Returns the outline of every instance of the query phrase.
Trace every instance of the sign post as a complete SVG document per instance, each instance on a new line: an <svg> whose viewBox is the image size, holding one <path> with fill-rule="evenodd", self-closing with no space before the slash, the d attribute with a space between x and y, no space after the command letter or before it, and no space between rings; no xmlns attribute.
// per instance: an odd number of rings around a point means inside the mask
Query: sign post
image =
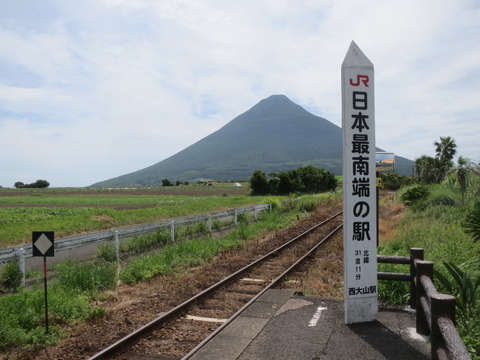
<svg viewBox="0 0 480 360"><path fill-rule="evenodd" d="M374 69L373 65L356 44L352 41L341 67L342 77L342 112L343 144L344 246L344 291L345 323L349 324L363 322L374 321L378 312L377 261L376 253L377 237L377 228L375 148L374 87Z"/></svg>
<svg viewBox="0 0 480 360"><path fill-rule="evenodd" d="M49 330L48 315L48 305L47 282L47 265L46 258L54 256L54 231L42 232L37 232L33 231L32 234L32 244L33 256L36 257L43 256L44 260L44 282L45 304L45 323L46 333L48 334Z"/></svg>

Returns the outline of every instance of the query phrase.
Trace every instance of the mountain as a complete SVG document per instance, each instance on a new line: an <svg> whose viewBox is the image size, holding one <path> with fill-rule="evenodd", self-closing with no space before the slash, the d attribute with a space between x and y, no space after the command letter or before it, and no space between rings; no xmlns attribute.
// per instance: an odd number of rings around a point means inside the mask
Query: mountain
<svg viewBox="0 0 480 360"><path fill-rule="evenodd" d="M177 180L195 182L199 179L212 179L216 181L225 181L246 180L250 178L254 170L260 169L267 174L312 165L337 174L342 173L342 129L336 125L323 118L313 115L283 95L272 95L237 117L218 130L167 159L143 169L91 185L95 187L128 186L148 186L161 185L161 181L166 178L173 182ZM413 165L412 161L397 157L397 173L410 173Z"/></svg>

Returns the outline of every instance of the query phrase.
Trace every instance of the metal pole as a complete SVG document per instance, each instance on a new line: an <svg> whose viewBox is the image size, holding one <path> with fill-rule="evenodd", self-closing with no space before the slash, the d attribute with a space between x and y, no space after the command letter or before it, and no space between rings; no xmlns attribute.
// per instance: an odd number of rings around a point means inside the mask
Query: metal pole
<svg viewBox="0 0 480 360"><path fill-rule="evenodd" d="M118 263L120 259L119 250L119 241L118 230L115 230L114 233L115 241L115 243L116 257Z"/></svg>
<svg viewBox="0 0 480 360"><path fill-rule="evenodd" d="M26 279L25 260L25 253L23 248L20 248L18 252L19 264L19 269L22 274L21 286L24 287L25 287L26 283Z"/></svg>
<svg viewBox="0 0 480 360"><path fill-rule="evenodd" d="M44 256L44 283L45 303L45 320L46 334L50 333L49 332L48 310L48 303L47 284L47 267L46 256Z"/></svg>
<svg viewBox="0 0 480 360"><path fill-rule="evenodd" d="M175 240L175 229L174 220L172 220L170 221L171 235L171 241L174 242Z"/></svg>

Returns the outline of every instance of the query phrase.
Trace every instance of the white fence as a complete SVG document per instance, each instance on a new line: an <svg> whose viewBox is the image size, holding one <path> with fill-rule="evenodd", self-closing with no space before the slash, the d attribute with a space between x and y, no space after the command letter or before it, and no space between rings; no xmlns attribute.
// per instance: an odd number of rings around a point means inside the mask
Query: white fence
<svg viewBox="0 0 480 360"><path fill-rule="evenodd" d="M191 224L203 222L207 222L210 233L212 230L212 220L233 217L234 224L237 225L238 215L253 212L256 220L259 212L267 209L271 210L271 204L263 204L261 205L223 211L215 213L174 219L151 223L118 228L92 233L69 237L57 240L55 240L55 252L65 251L88 245L98 244L119 239L123 239L138 236L157 231L162 228L170 227L172 241L175 241L175 226L180 225ZM17 246L0 250L0 266L14 261L20 261L20 265L27 258L32 257L32 244Z"/></svg>

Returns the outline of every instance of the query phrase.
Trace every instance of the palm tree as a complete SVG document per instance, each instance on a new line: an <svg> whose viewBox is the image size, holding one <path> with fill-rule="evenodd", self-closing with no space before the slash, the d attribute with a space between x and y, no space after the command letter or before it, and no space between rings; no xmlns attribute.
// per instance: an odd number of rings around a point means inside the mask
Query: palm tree
<svg viewBox="0 0 480 360"><path fill-rule="evenodd" d="M447 174L454 165L453 161L452 161L456 153L456 148L457 146L454 139L449 136L445 137L440 137L440 141L434 141L436 155L435 159L437 160L436 165L440 174L440 181L444 179L447 175Z"/></svg>
<svg viewBox="0 0 480 360"><path fill-rule="evenodd" d="M458 182L460 186L462 198L462 206L464 203L464 195L466 191L469 184L469 178L470 174L475 174L480 175L480 166L476 163L466 158L459 156L457 165L451 171L456 175Z"/></svg>
<svg viewBox="0 0 480 360"><path fill-rule="evenodd" d="M456 153L456 148L457 146L454 139L449 136L445 137L440 137L440 141L434 141L435 148L436 154L436 158L442 160L447 160L451 161L455 155Z"/></svg>
<svg viewBox="0 0 480 360"><path fill-rule="evenodd" d="M415 160L415 171L420 182L427 184L433 184L438 183L443 180L445 174L440 165L441 160L425 155L423 155Z"/></svg>

